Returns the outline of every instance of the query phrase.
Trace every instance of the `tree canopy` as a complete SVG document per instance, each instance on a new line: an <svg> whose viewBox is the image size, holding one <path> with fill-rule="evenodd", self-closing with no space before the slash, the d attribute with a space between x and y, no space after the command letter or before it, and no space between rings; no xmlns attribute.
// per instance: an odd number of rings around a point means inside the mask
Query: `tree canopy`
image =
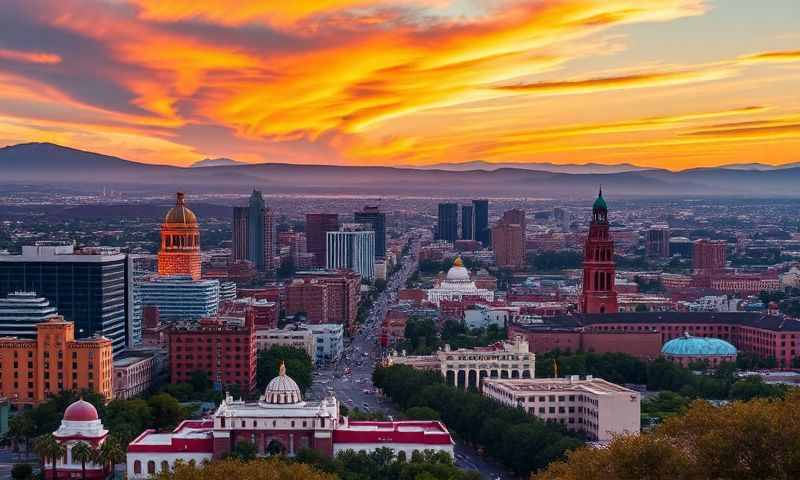
<svg viewBox="0 0 800 480"><path fill-rule="evenodd" d="M278 346L274 346L270 348L259 352L257 360L257 369L256 376L259 390L263 390L272 379L278 376L281 362L285 363L287 374L292 377L298 385L302 392L309 388L312 382L313 362L307 353L303 350L294 347Z"/></svg>

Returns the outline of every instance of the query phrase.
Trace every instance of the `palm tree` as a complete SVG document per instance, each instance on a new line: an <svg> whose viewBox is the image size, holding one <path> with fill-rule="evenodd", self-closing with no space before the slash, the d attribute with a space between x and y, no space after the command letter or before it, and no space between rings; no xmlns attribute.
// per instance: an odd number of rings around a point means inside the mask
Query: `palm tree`
<svg viewBox="0 0 800 480"><path fill-rule="evenodd" d="M52 463L52 478L55 478L56 467L58 459L64 456L66 449L57 439L53 434L45 434L35 439L33 446L34 452L38 454L42 461L42 471L44 477L44 465L47 459L50 459Z"/></svg>
<svg viewBox="0 0 800 480"><path fill-rule="evenodd" d="M81 462L82 474L82 479L86 480L86 462L92 462L96 457L95 450L87 442L79 442L72 447L72 457L77 461Z"/></svg>
<svg viewBox="0 0 800 480"><path fill-rule="evenodd" d="M97 455L100 462L106 467L110 467L110 472L113 479L116 464L125 462L126 458L126 453L122 446L121 442L114 436L109 436L103 444L101 445Z"/></svg>

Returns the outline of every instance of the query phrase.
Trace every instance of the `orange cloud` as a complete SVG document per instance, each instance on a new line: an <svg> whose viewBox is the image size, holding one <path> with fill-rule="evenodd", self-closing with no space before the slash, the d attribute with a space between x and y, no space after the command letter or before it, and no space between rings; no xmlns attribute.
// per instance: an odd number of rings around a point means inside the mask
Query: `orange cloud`
<svg viewBox="0 0 800 480"><path fill-rule="evenodd" d="M0 49L0 59L37 64L56 64L61 62L62 60L60 56L54 54L41 52L32 52L7 49Z"/></svg>

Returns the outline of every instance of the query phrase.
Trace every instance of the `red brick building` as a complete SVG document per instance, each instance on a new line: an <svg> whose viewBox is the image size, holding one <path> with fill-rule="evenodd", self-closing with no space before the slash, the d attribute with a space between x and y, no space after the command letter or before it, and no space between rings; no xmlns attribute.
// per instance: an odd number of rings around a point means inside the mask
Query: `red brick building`
<svg viewBox="0 0 800 480"><path fill-rule="evenodd" d="M315 271L297 272L295 276L296 280L306 280L313 279L318 283L327 285L327 320L319 323L336 323L343 324L349 329L355 325L356 321L360 296L361 276L357 273L347 270L339 270ZM287 314L290 313L287 305Z"/></svg>
<svg viewBox="0 0 800 480"><path fill-rule="evenodd" d="M505 212L500 220L492 229L492 247L495 253L497 266L503 268L519 269L525 264L526 244L525 233L526 229L525 212L518 209L515 209Z"/></svg>
<svg viewBox="0 0 800 480"><path fill-rule="evenodd" d="M709 274L724 271L726 264L726 249L727 243L723 240L710 240L702 239L700 240L695 240L693 244L692 256L693 268L697 274Z"/></svg>
<svg viewBox="0 0 800 480"><path fill-rule="evenodd" d="M306 217L305 233L306 237L306 246L308 253L314 253L314 265L324 268L326 260L326 242L327 232L338 231L339 225L338 218L338 214L318 213L308 213Z"/></svg>
<svg viewBox="0 0 800 480"><path fill-rule="evenodd" d="M277 303L264 299L258 299L250 297L224 301L220 306L218 314L219 317L231 317L245 319L248 314L253 314L255 329L272 329L278 327L278 323L279 315Z"/></svg>
<svg viewBox="0 0 800 480"><path fill-rule="evenodd" d="M235 385L243 392L250 392L256 387L256 347L254 321L253 315L248 315L243 326L227 323L217 318L202 319L199 323L185 323L173 325L169 331L169 350L171 377L171 383L189 382L194 371L205 371L215 385L225 388Z"/></svg>
<svg viewBox="0 0 800 480"><path fill-rule="evenodd" d="M305 279L297 279L287 287L287 298L286 315L294 315L300 313L305 313L307 323L316 324L327 323L329 316L329 306L328 302L329 294L329 288L327 284L316 280L307 278Z"/></svg>
<svg viewBox="0 0 800 480"><path fill-rule="evenodd" d="M593 206L592 218L588 236L585 243L584 254L582 292L579 309L585 313L612 313L618 311L615 283L614 243L609 234L608 212L606 203L601 190Z"/></svg>

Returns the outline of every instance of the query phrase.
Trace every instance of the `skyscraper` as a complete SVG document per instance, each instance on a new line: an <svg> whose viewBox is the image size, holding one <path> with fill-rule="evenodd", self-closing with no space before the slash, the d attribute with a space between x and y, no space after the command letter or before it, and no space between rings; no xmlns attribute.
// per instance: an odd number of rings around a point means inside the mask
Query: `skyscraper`
<svg viewBox="0 0 800 480"><path fill-rule="evenodd" d="M314 265L320 267L324 267L326 263L326 252L327 232L338 231L339 227L338 218L338 214L320 213L311 213L306 215L306 229L307 251L314 254Z"/></svg>
<svg viewBox="0 0 800 480"><path fill-rule="evenodd" d="M474 209L472 205L463 205L461 208L461 240L474 240Z"/></svg>
<svg viewBox="0 0 800 480"><path fill-rule="evenodd" d="M484 247L489 247L491 244L491 231L490 231L488 218L489 204L488 200L483 199L481 200L473 200L474 230L474 239L480 241Z"/></svg>
<svg viewBox="0 0 800 480"><path fill-rule="evenodd" d="M362 278L371 280L375 278L375 235L373 231L340 231L338 232L327 232L326 261L326 268L334 270L339 269L348 269L360 274Z"/></svg>
<svg viewBox="0 0 800 480"><path fill-rule="evenodd" d="M592 218L588 235L585 245L584 253L582 294L580 300L580 310L584 313L617 313L618 311L615 282L614 244L609 235L608 213L607 205L602 196L602 189L593 206Z"/></svg>
<svg viewBox="0 0 800 480"><path fill-rule="evenodd" d="M273 210L266 206L261 191L253 190L247 207L234 207L233 214L233 260L249 260L255 265L256 269L269 275L274 275L277 269L276 255L277 251L277 227Z"/></svg>
<svg viewBox="0 0 800 480"><path fill-rule="evenodd" d="M458 205L454 203L440 203L438 206L438 220L437 239L449 242L455 242L458 238Z"/></svg>
<svg viewBox="0 0 800 480"><path fill-rule="evenodd" d="M247 260L249 255L248 232L248 207L234 207L233 212L232 237L232 255L234 261L238 261Z"/></svg>
<svg viewBox="0 0 800 480"><path fill-rule="evenodd" d="M385 213L379 211L379 206L365 206L361 212L355 212L354 217L356 223L369 225L371 230L375 232L375 253L376 257L385 257L386 249L386 231L385 222L386 218Z"/></svg>
<svg viewBox="0 0 800 480"><path fill-rule="evenodd" d="M503 216L493 228L491 237L492 247L495 252L497 266L503 268L519 269L525 264L526 243L525 232L526 225L525 212L518 209L514 209L509 211L504 212Z"/></svg>
<svg viewBox="0 0 800 480"><path fill-rule="evenodd" d="M178 192L176 196L176 205L168 211L161 229L161 246L158 255L158 271L160 275L187 275L196 280L201 277L201 263L199 235L199 227L196 216L185 204L184 193Z"/></svg>

